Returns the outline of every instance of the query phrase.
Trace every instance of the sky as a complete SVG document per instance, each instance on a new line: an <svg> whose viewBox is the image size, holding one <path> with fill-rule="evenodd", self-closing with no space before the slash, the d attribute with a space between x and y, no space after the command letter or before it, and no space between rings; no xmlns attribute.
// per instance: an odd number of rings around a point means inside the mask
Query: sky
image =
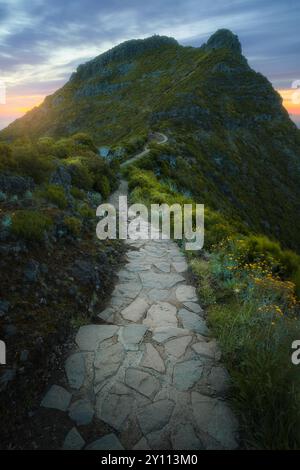
<svg viewBox="0 0 300 470"><path fill-rule="evenodd" d="M42 101L46 95L50 94L67 81L71 73L77 66L125 40L159 34L175 37L180 44L198 47L213 33L220 28L228 28L238 35L242 44L244 54L253 68L267 76L274 86L283 95L285 105L295 121L300 126L300 93L291 87L300 86L300 36L299 32L300 18L300 0L153 0L145 2L141 0L0 0L0 129Z"/></svg>

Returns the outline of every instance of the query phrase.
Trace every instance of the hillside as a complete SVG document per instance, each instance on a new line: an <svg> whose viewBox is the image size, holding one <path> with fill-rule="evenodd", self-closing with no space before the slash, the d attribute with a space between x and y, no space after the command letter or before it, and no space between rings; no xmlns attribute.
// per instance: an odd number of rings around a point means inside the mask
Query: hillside
<svg viewBox="0 0 300 470"><path fill-rule="evenodd" d="M299 373L291 360L291 345L300 333L300 242L300 131L293 124L268 80L249 67L237 36L227 30L219 30L200 48L182 47L172 38L156 36L143 40L128 41L80 66L64 87L45 99L44 103L0 132L0 337L5 339L9 353L8 364L0 376L1 447L6 448L66 448L79 425L79 447L95 448L108 438L128 450L146 445L138 431L140 427L150 449L227 448L291 449L300 447ZM96 208L102 201L115 200L127 189L130 202L180 204L205 203L205 250L185 252L183 242L140 241L100 240L96 239ZM152 401L163 383L169 400L159 400L159 407L140 402L146 413L131 407L136 400L133 389ZM187 412L181 393L204 394L192 403L194 412ZM74 351L75 342L87 362L63 362ZM156 328L175 327L175 338L153 334ZM153 377L149 371L149 349L159 362ZM144 363L129 363L123 354L123 347ZM69 401L61 408L59 400L62 386ZM120 376L131 391L119 394ZM183 417L173 415L173 397ZM239 422L239 435L236 420L227 407L227 397ZM106 379L116 381L109 390L102 384ZM163 434L148 432L165 425ZM140 382L135 367L148 379ZM169 369L168 355L176 356Z"/></svg>
<svg viewBox="0 0 300 470"><path fill-rule="evenodd" d="M13 123L0 133L0 139L8 141L27 138L34 139L45 135L57 138L81 131L88 132L97 144L107 145L115 149L115 157L126 154L126 148L133 149L142 142L150 129L164 131L170 138L161 155L152 155L150 167L161 179L169 179L179 192L191 195L197 200L235 220L251 230L263 232L279 240L287 247L299 250L300 208L300 132L292 122L282 105L280 97L265 77L251 69L242 53L239 39L228 30L219 30L203 46L196 48L180 46L173 38L156 36L143 40L128 41L80 66L64 87L45 99L44 103Z"/></svg>

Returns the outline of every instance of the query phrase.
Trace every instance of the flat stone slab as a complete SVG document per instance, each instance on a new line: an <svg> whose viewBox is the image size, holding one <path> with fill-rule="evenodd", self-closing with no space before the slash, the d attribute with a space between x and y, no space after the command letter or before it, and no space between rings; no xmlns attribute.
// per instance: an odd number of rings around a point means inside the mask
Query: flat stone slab
<svg viewBox="0 0 300 470"><path fill-rule="evenodd" d="M124 282L132 281L137 281L137 276L135 273L131 272L126 269L123 269L117 274L120 280Z"/></svg>
<svg viewBox="0 0 300 470"><path fill-rule="evenodd" d="M150 301L162 301L167 299L170 295L170 290L164 289L151 289L147 294L148 297Z"/></svg>
<svg viewBox="0 0 300 470"><path fill-rule="evenodd" d="M148 397L149 398L153 399L160 389L160 385L158 380L152 375L138 369L132 368L128 368L125 377L125 381L126 385L134 389L140 393Z"/></svg>
<svg viewBox="0 0 300 470"><path fill-rule="evenodd" d="M84 399L80 399L72 403L72 404L69 409L69 418L76 422L77 425L85 425L89 424L92 420L94 415L94 410L92 405L88 400Z"/></svg>
<svg viewBox="0 0 300 470"><path fill-rule="evenodd" d="M183 302L197 302L197 298L196 291L195 287L187 285L182 285L176 288L176 297L178 301Z"/></svg>
<svg viewBox="0 0 300 470"><path fill-rule="evenodd" d="M207 433L217 441L226 449L236 449L238 446L236 439L238 430L238 423L234 415L226 403L223 401L203 395L197 392L192 392L192 402L194 417L200 431Z"/></svg>
<svg viewBox="0 0 300 470"><path fill-rule="evenodd" d="M218 355L218 351L217 345L215 340L213 340L209 342L200 342L193 344L192 348L196 353L209 359L214 360Z"/></svg>
<svg viewBox="0 0 300 470"><path fill-rule="evenodd" d="M162 262L157 262L153 263L156 268L161 271L166 273L170 273L171 267L170 263L168 262L160 261Z"/></svg>
<svg viewBox="0 0 300 470"><path fill-rule="evenodd" d="M138 322L143 319L146 312L148 308L148 304L145 299L138 297L127 307L121 311L121 314L123 318L129 321L136 322Z"/></svg>
<svg viewBox="0 0 300 470"><path fill-rule="evenodd" d="M116 436L116 435L112 433L107 435L106 435L99 439L93 442L86 447L86 450L124 450L124 448L119 440Z"/></svg>
<svg viewBox="0 0 300 470"><path fill-rule="evenodd" d="M165 350L167 354L172 356L176 358L179 358L184 355L185 352L187 347L190 343L193 337L189 336L183 336L178 338L172 339L166 343L165 344Z"/></svg>
<svg viewBox="0 0 300 470"><path fill-rule="evenodd" d="M179 283L185 279L179 274L173 273L167 274L163 274L151 272L140 272L140 276L143 286L146 288L169 289Z"/></svg>
<svg viewBox="0 0 300 470"><path fill-rule="evenodd" d="M160 430L169 422L175 405L171 400L165 399L147 405L139 411L137 415L140 426L143 434L146 435L151 432Z"/></svg>
<svg viewBox="0 0 300 470"><path fill-rule="evenodd" d="M83 353L74 353L66 359L65 367L66 373L70 387L76 389L80 389L84 382L85 378L85 358Z"/></svg>
<svg viewBox="0 0 300 470"><path fill-rule="evenodd" d="M173 383L175 387L179 390L184 391L188 390L194 386L200 379L202 375L203 371L203 362L199 360L190 360L175 364L173 372Z"/></svg>
<svg viewBox="0 0 300 470"><path fill-rule="evenodd" d="M66 450L79 450L83 448L85 444L84 440L78 431L74 426L68 433L64 441L63 445L63 449Z"/></svg>
<svg viewBox="0 0 300 470"><path fill-rule="evenodd" d="M142 340L147 330L148 329L146 325L136 324L131 324L120 328L119 335L119 340L123 345L126 350L137 350L139 346L139 344Z"/></svg>
<svg viewBox="0 0 300 470"><path fill-rule="evenodd" d="M180 318L182 322L184 328L198 333L202 335L207 335L209 332L208 328L207 328L205 320L204 320L195 313L189 311L185 309L180 309L178 313L178 315Z"/></svg>
<svg viewBox="0 0 300 470"><path fill-rule="evenodd" d="M80 327L75 340L78 346L81 350L92 351L96 350L100 342L115 335L119 327L114 325L95 325L87 325Z"/></svg>
<svg viewBox="0 0 300 470"><path fill-rule="evenodd" d="M95 383L98 384L104 381L108 378L116 373L124 357L124 348L119 342L110 346L103 348L96 352L95 357L94 363L95 371Z"/></svg>
<svg viewBox="0 0 300 470"><path fill-rule="evenodd" d="M115 309L111 307L108 307L97 315L98 317L99 318L105 321L108 321L113 320L113 316L115 312Z"/></svg>
<svg viewBox="0 0 300 470"><path fill-rule="evenodd" d="M225 394L228 390L230 383L230 379L229 375L227 371L224 367L220 366L217 366L212 368L209 377L209 383L210 385L215 391L216 392L220 394Z"/></svg>
<svg viewBox="0 0 300 470"><path fill-rule="evenodd" d="M203 310L198 303L194 302L184 302L183 304L185 308L193 312L198 314L203 313Z"/></svg>
<svg viewBox="0 0 300 470"><path fill-rule="evenodd" d="M158 302L152 305L148 311L146 317L143 322L147 326L152 329L162 326L170 326L177 327L177 319L176 314L177 310L176 307L166 302Z"/></svg>
<svg viewBox="0 0 300 470"><path fill-rule="evenodd" d="M204 448L202 443L197 436L193 427L190 423L180 424L177 428L175 428L171 436L171 440L173 449L178 450L203 450Z"/></svg>
<svg viewBox="0 0 300 470"><path fill-rule="evenodd" d="M66 390L62 387L57 385L53 385L42 400L41 405L42 407L57 409L62 411L66 411L69 406L71 399L72 395Z"/></svg>
<svg viewBox="0 0 300 470"><path fill-rule="evenodd" d="M182 328L173 327L167 326L161 326L163 327L158 327L153 330L153 340L159 343L161 343L167 341L168 339L183 336L188 336L192 333L191 332Z"/></svg>
<svg viewBox="0 0 300 470"><path fill-rule="evenodd" d="M129 416L132 416L134 409L139 406L143 406L149 403L149 400L144 396L137 393L123 384L119 383L113 387L105 397L102 396L100 391L97 397L97 402L96 407L97 413L97 417L116 429L121 431L128 423Z"/></svg>
<svg viewBox="0 0 300 470"><path fill-rule="evenodd" d="M159 353L151 343L146 343L145 345L145 349L143 357L141 362L141 366L155 370L161 373L165 373L165 366L163 361Z"/></svg>
<svg viewBox="0 0 300 470"><path fill-rule="evenodd" d="M143 436L135 445L134 444L133 450L151 450L147 441Z"/></svg>
<svg viewBox="0 0 300 470"><path fill-rule="evenodd" d="M177 273L182 273L187 271L188 267L188 266L187 262L183 260L183 261L178 262L174 262L172 263Z"/></svg>
<svg viewBox="0 0 300 470"><path fill-rule="evenodd" d="M126 297L131 299L135 299L140 292L143 286L139 283L133 282L132 281L127 283L117 285L112 294L115 297Z"/></svg>

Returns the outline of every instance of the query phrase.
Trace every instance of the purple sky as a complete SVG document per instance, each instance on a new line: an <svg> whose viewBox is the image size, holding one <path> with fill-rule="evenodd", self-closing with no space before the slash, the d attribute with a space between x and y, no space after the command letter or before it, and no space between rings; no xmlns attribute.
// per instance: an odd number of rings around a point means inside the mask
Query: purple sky
<svg viewBox="0 0 300 470"><path fill-rule="evenodd" d="M239 35L246 56L251 66L268 77L276 88L290 88L293 81L300 78L299 52L300 48L299 26L300 22L300 0L152 0L146 3L139 0L50 0L0 0L0 80L6 84L8 102L6 110L0 103L0 129L15 117L16 109L22 110L38 101L40 97L53 92L65 82L78 64L82 63L126 39L147 37L153 34L161 34L175 37L183 45L200 46L217 28L228 28Z"/></svg>

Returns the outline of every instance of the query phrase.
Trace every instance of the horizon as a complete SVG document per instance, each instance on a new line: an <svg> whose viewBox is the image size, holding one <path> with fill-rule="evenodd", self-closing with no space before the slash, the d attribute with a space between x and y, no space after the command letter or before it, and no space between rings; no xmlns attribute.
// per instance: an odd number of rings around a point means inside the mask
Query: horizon
<svg viewBox="0 0 300 470"><path fill-rule="evenodd" d="M298 20L300 16L300 6L293 0L287 0L284 5L278 0L265 2L263 6L256 0L235 0L229 5L223 0L219 0L213 5L204 0L200 4L194 0L180 0L175 5L169 0L162 3L155 0L149 5L140 5L135 1L105 0L99 5L95 0L88 0L84 6L79 2L72 2L68 0L62 5L56 0L49 5L43 0L33 0L29 6L22 0L0 0L0 43L2 47L0 67L0 79L6 84L7 103L0 105L0 130L39 104L48 96L64 85L78 65L129 39L140 39L157 34L173 37L183 46L200 47L217 29L228 28L238 35L246 58L253 69L265 75L282 96L284 106L300 128L300 104L292 104L292 83L300 78L299 64L297 60L300 42L297 32Z"/></svg>

